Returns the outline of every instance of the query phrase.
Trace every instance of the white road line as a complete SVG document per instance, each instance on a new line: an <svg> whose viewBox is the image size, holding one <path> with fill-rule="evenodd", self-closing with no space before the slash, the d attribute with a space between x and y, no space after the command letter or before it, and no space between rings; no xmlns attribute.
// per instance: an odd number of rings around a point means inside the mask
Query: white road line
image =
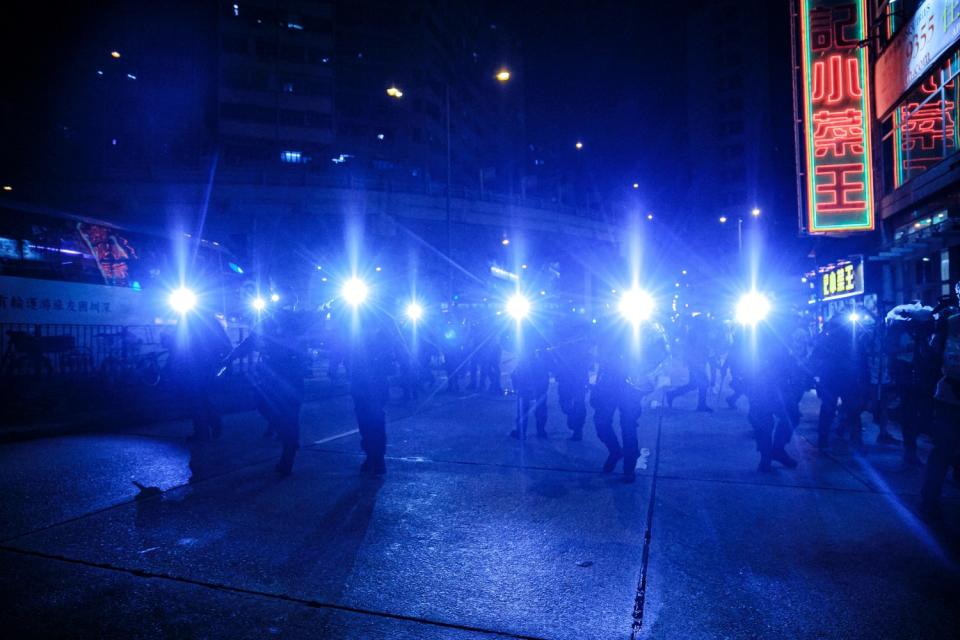
<svg viewBox="0 0 960 640"><path fill-rule="evenodd" d="M327 443L338 439L358 433L359 431L357 428L352 430L348 431L319 440L313 442L313 445L318 445Z"/></svg>

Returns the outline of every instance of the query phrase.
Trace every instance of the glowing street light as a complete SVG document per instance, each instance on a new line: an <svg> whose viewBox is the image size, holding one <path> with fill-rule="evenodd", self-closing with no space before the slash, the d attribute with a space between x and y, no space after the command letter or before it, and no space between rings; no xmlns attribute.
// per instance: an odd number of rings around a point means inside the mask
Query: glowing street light
<svg viewBox="0 0 960 640"><path fill-rule="evenodd" d="M354 307L361 305L367 298L369 291L367 285L357 277L352 277L342 286L341 294L348 304Z"/></svg>
<svg viewBox="0 0 960 640"><path fill-rule="evenodd" d="M636 182L632 184L632 188L636 190L637 189L639 189L639 183L636 183Z"/></svg>
<svg viewBox="0 0 960 640"><path fill-rule="evenodd" d="M252 300L251 305L255 311L260 312L265 309L267 304L265 300L261 297L257 296Z"/></svg>
<svg viewBox="0 0 960 640"><path fill-rule="evenodd" d="M761 215L761 211L759 208L755 207L751 210L751 215L754 217L758 217Z"/></svg>
<svg viewBox="0 0 960 640"><path fill-rule="evenodd" d="M511 77L511 73L507 68L502 68L496 73L495 77L499 82L504 83L508 82Z"/></svg>
<svg viewBox="0 0 960 640"><path fill-rule="evenodd" d="M277 293L272 293L270 297L270 300L275 303L280 301L280 295Z"/></svg>
<svg viewBox="0 0 960 640"><path fill-rule="evenodd" d="M521 321L529 314L531 307L530 301L526 297L518 293L512 296L508 299L506 307L507 313L517 321Z"/></svg>
<svg viewBox="0 0 960 640"><path fill-rule="evenodd" d="M721 224L725 224L727 222L728 218L725 216L720 216L719 221Z"/></svg>
<svg viewBox="0 0 960 640"><path fill-rule="evenodd" d="M181 287L171 292L168 298L168 302L174 311L182 315L187 313L196 307L197 299L196 294L187 287Z"/></svg>
<svg viewBox="0 0 960 640"><path fill-rule="evenodd" d="M400 89L393 85L391 85L386 91L387 95L394 98L398 99L403 97L403 93Z"/></svg>
<svg viewBox="0 0 960 640"><path fill-rule="evenodd" d="M582 142L581 141L577 141L575 144L575 148L578 150L582 150L583 146L584 146Z"/></svg>
<svg viewBox="0 0 960 640"><path fill-rule="evenodd" d="M618 310L622 317L632 324L637 325L651 317L655 308L655 302L649 293L638 288L633 288L623 293L618 305Z"/></svg>
<svg viewBox="0 0 960 640"><path fill-rule="evenodd" d="M414 300L405 307L405 314L409 320L415 323L419 321L422 317L424 312L422 306Z"/></svg>
<svg viewBox="0 0 960 640"><path fill-rule="evenodd" d="M848 321L854 324L858 323L862 319L859 313L853 310L847 317Z"/></svg>
<svg viewBox="0 0 960 640"><path fill-rule="evenodd" d="M118 51L114 50L115 51L111 51L110 56L115 59L119 59L121 56L121 55Z"/></svg>
<svg viewBox="0 0 960 640"><path fill-rule="evenodd" d="M654 217L653 213L648 213L646 217L647 219L652 221L654 218Z"/></svg>
<svg viewBox="0 0 960 640"><path fill-rule="evenodd" d="M772 307L768 298L764 295L754 290L743 295L737 303L735 311L735 316L738 323L753 326L765 319L770 312Z"/></svg>
<svg viewBox="0 0 960 640"><path fill-rule="evenodd" d="M501 240L501 244L504 246L509 246L510 242L511 241L507 238L505 237Z"/></svg>

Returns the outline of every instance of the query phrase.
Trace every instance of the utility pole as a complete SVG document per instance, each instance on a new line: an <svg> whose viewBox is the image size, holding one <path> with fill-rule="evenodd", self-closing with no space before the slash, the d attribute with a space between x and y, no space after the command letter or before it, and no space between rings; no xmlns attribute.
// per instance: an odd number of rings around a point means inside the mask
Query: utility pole
<svg viewBox="0 0 960 640"><path fill-rule="evenodd" d="M448 302L452 301L453 291L453 271L452 238L451 197L452 176L451 173L451 118L450 95L450 87L449 82L445 82L446 135L446 231L448 270L447 296Z"/></svg>

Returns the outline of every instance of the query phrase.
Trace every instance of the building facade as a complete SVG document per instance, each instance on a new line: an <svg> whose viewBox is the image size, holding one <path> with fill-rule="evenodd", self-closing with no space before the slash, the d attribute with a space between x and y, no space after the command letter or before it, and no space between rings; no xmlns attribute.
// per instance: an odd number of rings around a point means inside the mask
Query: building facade
<svg viewBox="0 0 960 640"><path fill-rule="evenodd" d="M875 115L875 175L878 227L877 244L867 261L879 267L880 286L876 288L883 299L898 303L918 299L930 304L952 291L952 284L960 280L960 169L957 124L960 82L960 5L950 0L873 0L874 55L873 72Z"/></svg>

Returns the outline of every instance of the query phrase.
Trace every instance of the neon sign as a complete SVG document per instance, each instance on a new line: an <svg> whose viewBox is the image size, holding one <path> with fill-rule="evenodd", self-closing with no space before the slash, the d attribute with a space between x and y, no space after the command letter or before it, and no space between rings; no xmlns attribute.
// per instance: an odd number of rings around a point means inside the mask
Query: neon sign
<svg viewBox="0 0 960 640"><path fill-rule="evenodd" d="M810 302L817 300L825 302L863 294L865 290L864 283L862 256L856 256L849 260L843 260L821 267L814 271L807 273L804 280L810 282L811 293L815 293Z"/></svg>
<svg viewBox="0 0 960 640"><path fill-rule="evenodd" d="M859 44L866 39L866 0L801 0L801 40L803 69L804 135L806 146L808 233L844 232L874 229L874 214L870 133L869 89L865 49Z"/></svg>

